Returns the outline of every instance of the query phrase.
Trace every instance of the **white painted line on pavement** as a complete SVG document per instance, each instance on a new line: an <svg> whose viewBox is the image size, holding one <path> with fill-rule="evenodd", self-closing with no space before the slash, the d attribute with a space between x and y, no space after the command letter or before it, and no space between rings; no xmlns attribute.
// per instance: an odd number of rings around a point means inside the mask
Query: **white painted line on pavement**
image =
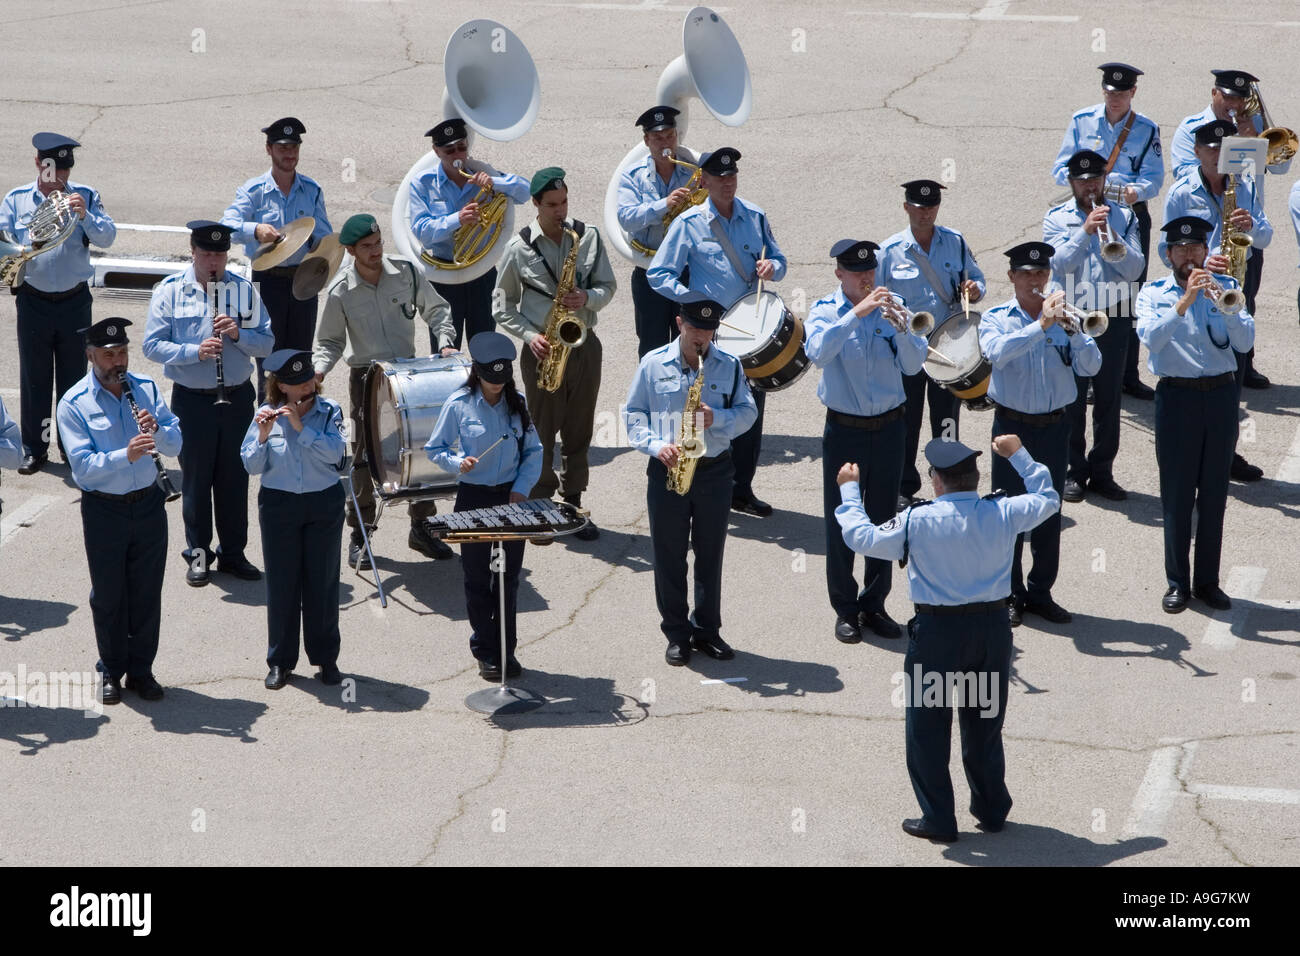
<svg viewBox="0 0 1300 956"><path fill-rule="evenodd" d="M1161 836L1166 818L1175 798L1180 792L1180 776L1186 776L1198 743L1191 741L1179 745L1163 746L1155 751L1135 798L1121 839Z"/></svg>
<svg viewBox="0 0 1300 956"><path fill-rule="evenodd" d="M1191 793L1214 799L1221 799L1280 804L1300 804L1300 790L1291 790L1275 788L1264 788L1202 784L1192 784L1187 788Z"/></svg>
<svg viewBox="0 0 1300 956"><path fill-rule="evenodd" d="M703 679L699 682L703 685L718 684L729 684L734 683L747 682L747 677L730 677L732 678L718 679Z"/></svg>
<svg viewBox="0 0 1300 956"><path fill-rule="evenodd" d="M36 495L29 499L11 513L5 513L0 521L0 545L6 543L23 528L29 527L40 513L57 500L53 497Z"/></svg>
<svg viewBox="0 0 1300 956"><path fill-rule="evenodd" d="M974 13L964 12L877 11L848 11L855 15L886 16L946 20L966 20L1014 22L1070 23L1078 22L1081 17L1065 15L1044 15L1010 14L1005 12L1010 5L1009 0L987 0L984 6Z"/></svg>
<svg viewBox="0 0 1300 956"><path fill-rule="evenodd" d="M1275 478L1278 482L1300 483L1300 427L1298 427L1295 437L1289 450L1288 455L1281 464Z"/></svg>
<svg viewBox="0 0 1300 956"><path fill-rule="evenodd" d="M1267 569L1254 567L1233 567L1229 573L1225 591L1234 601L1234 607L1221 618L1219 611L1208 623L1202 643L1223 650L1231 650L1239 640L1233 632L1234 625L1240 625L1247 612L1244 602L1256 602L1267 574Z"/></svg>

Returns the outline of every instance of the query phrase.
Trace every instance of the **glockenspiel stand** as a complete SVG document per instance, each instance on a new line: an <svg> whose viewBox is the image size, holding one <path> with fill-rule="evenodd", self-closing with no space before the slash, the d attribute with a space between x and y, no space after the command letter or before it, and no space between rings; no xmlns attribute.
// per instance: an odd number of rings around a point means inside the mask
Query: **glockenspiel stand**
<svg viewBox="0 0 1300 956"><path fill-rule="evenodd" d="M492 543L491 567L497 574L499 597L499 610L498 627L500 638L501 683L497 687L484 689L473 693L466 698L468 708L480 713L493 716L526 713L545 705L546 699L527 689L509 686L507 676L508 662L505 620L505 587L506 561L502 539Z"/></svg>

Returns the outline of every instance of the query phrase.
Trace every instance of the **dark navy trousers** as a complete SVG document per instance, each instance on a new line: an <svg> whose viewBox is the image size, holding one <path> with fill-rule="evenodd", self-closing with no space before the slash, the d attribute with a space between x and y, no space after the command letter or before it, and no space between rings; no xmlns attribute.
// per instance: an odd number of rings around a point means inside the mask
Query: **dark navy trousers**
<svg viewBox="0 0 1300 956"><path fill-rule="evenodd" d="M78 294L58 302L52 302L40 297L24 285L18 287L16 298L20 386L19 418L24 452L38 457L47 454L53 419L52 409L65 392L86 375L85 336L79 331L92 323L92 297L88 288L82 288Z"/></svg>
<svg viewBox="0 0 1300 956"><path fill-rule="evenodd" d="M200 551L209 566L215 555L211 548L214 512L220 554L232 559L242 555L247 543L247 515L248 475L240 457L240 448L253 416L254 389L250 381L227 390L228 406L214 406L215 396L192 390L178 384L173 387L171 407L178 417L184 439L179 458L182 472L183 515L187 547L184 556L191 563Z"/></svg>
<svg viewBox="0 0 1300 956"><path fill-rule="evenodd" d="M483 331L495 331L496 327L492 309L492 296L498 271L493 268L482 276L469 282L459 284L445 283L432 283L434 288L449 304L455 332L455 348L462 349L462 338L467 343L476 334ZM437 354L438 346L435 333L430 329L430 354ZM507 237L498 241L505 242Z"/></svg>
<svg viewBox="0 0 1300 956"><path fill-rule="evenodd" d="M916 497L923 483L916 464L924 407L928 398L931 438L937 438L945 436L946 420L951 419L953 424L950 437L959 441L958 429L961 401L949 389L935 382L922 370L914 375L902 375L906 405L906 442L902 460L903 466L899 492L909 497Z"/></svg>
<svg viewBox="0 0 1300 956"><path fill-rule="evenodd" d="M654 291L648 281L645 268L637 268L632 272L631 287L635 318L635 327L638 338L638 358L644 357L647 353L668 343L679 335L675 319L679 309L678 304Z"/></svg>
<svg viewBox="0 0 1300 956"><path fill-rule="evenodd" d="M1061 527L1061 514L1059 510L1029 532L1032 566L1026 580L1022 568L1022 556L1025 534L1017 536L1013 562L1011 585L1013 598L1041 603L1049 598L1059 570L1059 551ZM1067 465L1070 430L1069 417L1063 414L1055 423L1034 425L1009 417L1000 407L995 411L992 433L994 437L1003 434L1016 434L1034 459L1048 468L1053 486L1059 496L1062 492ZM992 465L992 487L1012 497L1026 492L1023 480L1006 458L994 455Z"/></svg>
<svg viewBox="0 0 1300 956"><path fill-rule="evenodd" d="M753 388L752 393L757 409L757 418L750 428L731 442L731 454L734 464L734 475L733 494L745 496L753 496L752 484L756 471L761 450L766 393L761 389Z"/></svg>
<svg viewBox="0 0 1300 956"><path fill-rule="evenodd" d="M491 566L493 542L461 544L460 548L468 617L471 628L470 649L476 660L502 665L506 663L500 660L501 641L499 575ZM505 626L507 655L514 656L517 645L516 614L518 589L525 541L505 541ZM465 511L502 505L509 503L510 485L486 486L460 482L453 511Z"/></svg>
<svg viewBox="0 0 1300 956"><path fill-rule="evenodd" d="M313 347L319 299L315 296L305 301L299 300L292 295L293 278L289 275L277 275L267 271L254 271L253 278L270 319L274 342L273 350L291 349L297 351L311 351ZM265 401L265 382L262 358L257 358L257 399L259 404Z"/></svg>
<svg viewBox="0 0 1300 956"><path fill-rule="evenodd" d="M1095 339L1102 356L1102 363L1098 373L1090 378L1075 376L1078 397L1068 407L1070 430L1067 476L1083 485L1090 479L1103 480L1113 478L1113 464L1119 450L1122 384L1133 318L1111 314L1106 332ZM1092 449L1085 451L1088 437L1086 396L1089 381L1093 382L1094 402L1092 409Z"/></svg>

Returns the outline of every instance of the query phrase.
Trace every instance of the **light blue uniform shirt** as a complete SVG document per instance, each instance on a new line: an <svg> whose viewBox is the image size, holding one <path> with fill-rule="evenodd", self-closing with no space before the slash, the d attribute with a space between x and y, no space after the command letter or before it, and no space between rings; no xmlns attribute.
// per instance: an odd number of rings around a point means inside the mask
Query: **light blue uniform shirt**
<svg viewBox="0 0 1300 956"><path fill-rule="evenodd" d="M711 199L683 213L674 220L647 271L647 280L655 291L677 302L712 300L728 308L749 291L755 283L755 265L761 256L774 262L772 281L779 281L786 275L787 261L775 240L762 209L738 198L733 199L733 212L729 220L719 215ZM719 222L745 270L745 275L738 275L710 225L715 220ZM686 286L679 279L688 264L690 286Z"/></svg>
<svg viewBox="0 0 1300 956"><path fill-rule="evenodd" d="M433 169L427 170L411 181L409 189L409 204L411 228L423 247L439 259L450 260L453 254L453 236L459 225L459 211L477 196L480 187L459 176L459 183L449 180L440 161ZM528 182L517 175L503 173L482 162L470 161L464 164L470 172L485 171L491 176L495 191L503 193L516 204L522 204L530 198Z"/></svg>
<svg viewBox="0 0 1300 956"><path fill-rule="evenodd" d="M628 169L621 175L617 196L617 218L620 225L630 238L651 249L657 249L663 242L665 230L661 222L668 209L668 196L676 189L685 187L693 173L683 166L675 164L669 180L666 184L657 173L653 157L648 155L642 164ZM678 158L684 161L693 160L690 155L679 149Z"/></svg>
<svg viewBox="0 0 1300 956"><path fill-rule="evenodd" d="M86 217L78 222L69 236L57 249L30 260L25 267L23 283L40 291L50 293L65 292L92 278L94 270L90 263L87 241L101 248L108 248L117 236L115 224L105 211L97 191L69 180L63 192L78 192L85 202ZM8 235L21 245L30 247L31 241L28 225L35 210L45 199L34 182L10 191L0 203L0 231Z"/></svg>
<svg viewBox="0 0 1300 956"><path fill-rule="evenodd" d="M461 483L492 487L511 483L511 492L527 496L540 478L542 466L542 448L535 425L531 423L523 438L522 460L520 454L521 421L518 415L511 413L503 395L495 405L488 402L480 391L463 387L452 394L443 405L432 433L424 448L430 461L444 470L458 475ZM482 458L469 472L460 473L460 466L466 457ZM503 440L483 458L483 453L504 436Z"/></svg>
<svg viewBox="0 0 1300 956"><path fill-rule="evenodd" d="M1045 414L1068 406L1077 396L1075 376L1091 377L1100 369L1102 359L1099 348L1091 337L1081 332L1068 336L1058 323L1044 333L1037 319L1027 316L1014 298L985 312L979 327L980 350L992 365L988 395L996 403L1026 414ZM1065 349L1072 364L1067 365L1062 353Z"/></svg>
<svg viewBox="0 0 1300 956"><path fill-rule="evenodd" d="M1184 316L1179 316L1175 308L1184 291L1172 274L1144 284L1135 301L1136 332L1149 353L1148 368L1154 375L1190 378L1216 376L1225 372L1236 372L1237 366L1234 351L1246 353L1254 344L1254 320L1245 309L1235 316L1223 313L1201 293ZM1226 288L1240 288L1230 276L1216 275L1216 280Z"/></svg>
<svg viewBox="0 0 1300 956"><path fill-rule="evenodd" d="M677 444L681 433L681 420L688 392L698 376L681 358L680 338L646 354L641 361L629 389L624 408L624 422L631 446L655 458L666 445ZM701 365L705 380L700 401L714 412L713 425L704 431L705 457L713 458L729 449L731 441L747 431L757 418L757 408L738 359L716 346L710 346Z"/></svg>
<svg viewBox="0 0 1300 956"><path fill-rule="evenodd" d="M806 334L805 349L809 359L824 371L816 394L827 408L849 415L874 416L891 410L905 401L902 375L914 375L921 370L927 355L927 339L910 333L900 335L877 308L861 318L852 314L853 304L845 297L842 287L814 304L805 323Z"/></svg>
<svg viewBox="0 0 1300 956"><path fill-rule="evenodd" d="M1214 228L1206 242L1211 255L1218 252L1222 242L1222 196L1215 196L1207 185L1198 165L1191 174L1179 179L1166 194L1163 219L1167 223L1180 216L1193 216L1214 223ZM1253 244L1247 256L1253 255L1255 248L1263 249L1270 243L1273 235L1273 228L1262 207L1254 179L1243 177L1236 184L1236 204L1250 213L1254 224L1249 234ZM1167 255L1167 243L1163 231L1158 246L1159 255L1166 265L1171 265Z"/></svg>
<svg viewBox="0 0 1300 956"><path fill-rule="evenodd" d="M0 468L17 469L20 465L23 457L20 426L9 415L2 399L0 399Z"/></svg>
<svg viewBox="0 0 1300 956"><path fill-rule="evenodd" d="M259 441L259 427L255 419L250 425L240 449L240 456L249 475L261 475L262 487L298 494L327 490L337 484L345 462L346 442L342 433L342 413L339 405L318 394L312 407L302 419L302 431L296 431L285 415L276 419L265 443Z"/></svg>
<svg viewBox="0 0 1300 956"><path fill-rule="evenodd" d="M927 311L934 315L937 324L960 308L961 270L966 270L966 278L977 283L981 298L987 291L985 276L958 232L936 224L928 254L917 242L909 227L887 239L879 251L877 275L879 283L902 298L905 306L913 312ZM935 273L945 284L941 295L933 289L913 257L926 257Z"/></svg>
<svg viewBox="0 0 1300 956"><path fill-rule="evenodd" d="M250 260L254 258L260 245L254 237L256 227L264 223L279 230L292 221L307 216L315 218L315 226L310 241L280 265L285 266L297 265L320 240L333 232L327 217L321 186L309 177L296 173L287 196L278 188L269 169L264 175L249 180L238 188L235 200L226 210L221 219L222 224L232 227L236 239L243 243L245 254Z"/></svg>
<svg viewBox="0 0 1300 956"><path fill-rule="evenodd" d="M66 393L57 406L58 428L75 483L84 490L120 495L148 487L156 482L158 472L150 454L144 454L133 463L128 461L126 445L141 432L124 394L120 400L102 386L92 370ZM154 382L146 377L128 372L135 400L140 409L151 413L159 426L153 437L157 451L164 457L177 457L183 445L179 419L167 406Z"/></svg>
<svg viewBox="0 0 1300 956"><path fill-rule="evenodd" d="M913 603L948 606L1004 600L1010 593L1010 574L1016 535L1029 531L1060 509L1060 500L1052 485L1048 467L1036 462L1023 447L1008 460L1023 479L1027 492L1018 496L982 498L974 491L945 494L929 504L915 505L878 527L871 523L864 509L858 482L841 484L841 503L834 511L846 544L856 552L877 559L895 560L903 558L905 538L908 544L907 573Z"/></svg>
<svg viewBox="0 0 1300 956"><path fill-rule="evenodd" d="M1117 203L1109 203L1108 226L1111 232L1126 248L1126 257L1113 264L1102 259L1100 230L1089 236L1083 228L1087 216L1073 199L1050 209L1043 219L1043 240L1053 246L1057 252L1050 259L1052 278L1066 290L1069 303L1085 311L1104 310L1129 301L1130 284L1141 276L1144 263L1135 216L1129 209Z"/></svg>
<svg viewBox="0 0 1300 956"><path fill-rule="evenodd" d="M1199 169L1199 161L1195 154L1195 129L1217 120L1211 105L1207 106L1202 112L1185 118L1178 127L1171 142L1170 159L1174 179L1181 178ZM1250 119L1248 128L1241 129L1239 136L1258 135L1263 129L1261 116L1255 116ZM1283 163L1266 166L1266 173L1283 174L1290 170L1291 159Z"/></svg>
<svg viewBox="0 0 1300 956"><path fill-rule="evenodd" d="M1159 193L1164 179L1164 168L1158 124L1141 114L1136 114L1127 138L1106 181L1108 185L1134 186L1138 193L1138 201L1153 201ZM1060 185L1068 184L1068 160L1079 151L1091 150L1108 159L1128 119L1128 112L1113 125L1106 121L1105 103L1078 110L1073 116L1063 138L1061 147L1052 170L1053 180Z"/></svg>
<svg viewBox="0 0 1300 956"><path fill-rule="evenodd" d="M214 333L205 287L196 282L192 266L161 281L153 291L142 348L146 358L163 365L166 377L188 388L211 389L216 387L216 359L199 360L199 344ZM221 304L240 312L226 312L240 324L239 340L224 338L222 355L224 381L228 388L238 387L249 380L253 367L253 358L269 356L274 341L267 312L253 285L241 276L227 271L220 282L226 283Z"/></svg>

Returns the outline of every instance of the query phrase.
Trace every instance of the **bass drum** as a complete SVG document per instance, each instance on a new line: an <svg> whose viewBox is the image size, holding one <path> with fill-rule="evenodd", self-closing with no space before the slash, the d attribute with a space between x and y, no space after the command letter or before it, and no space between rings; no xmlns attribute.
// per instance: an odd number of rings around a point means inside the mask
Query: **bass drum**
<svg viewBox="0 0 1300 956"><path fill-rule="evenodd" d="M364 445L376 494L383 498L428 497L437 492L455 490L458 478L430 462L423 448L432 433L442 407L450 396L466 383L470 362L467 356L459 354L447 357L425 357L371 363L365 384Z"/></svg>
<svg viewBox="0 0 1300 956"><path fill-rule="evenodd" d="M927 375L938 384L947 388L970 409L975 411L993 408L993 403L986 395L991 373L991 365L980 349L978 331L981 313L959 311L945 318L929 336L930 351L923 367Z"/></svg>
<svg viewBox="0 0 1300 956"><path fill-rule="evenodd" d="M803 347L804 329L802 321L787 309L782 299L770 290L749 293L739 299L725 312L716 337L717 344L724 350L738 357L751 387L766 391L779 391L792 385L809 368L809 361Z"/></svg>

